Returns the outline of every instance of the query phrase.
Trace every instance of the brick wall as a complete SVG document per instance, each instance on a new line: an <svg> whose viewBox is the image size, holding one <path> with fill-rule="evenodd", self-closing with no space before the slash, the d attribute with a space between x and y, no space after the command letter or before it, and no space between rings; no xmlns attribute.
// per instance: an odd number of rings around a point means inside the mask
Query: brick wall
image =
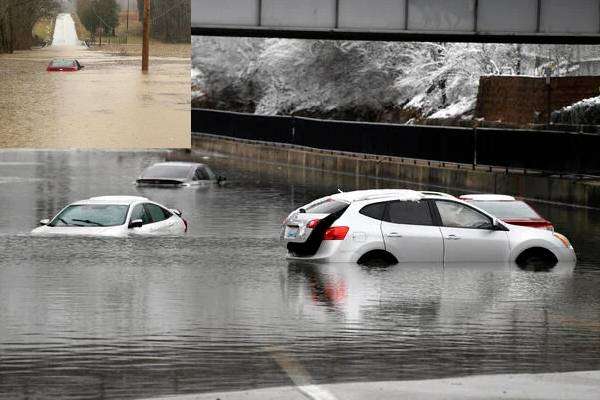
<svg viewBox="0 0 600 400"><path fill-rule="evenodd" d="M480 78L480 82L477 103L476 116L487 121L500 121L505 123L522 125L532 123L546 123L548 114L548 98L551 111L557 110L581 100L600 95L600 76L562 77L552 77L549 92L544 78L509 76L488 76ZM539 112L539 116L536 121L535 112Z"/></svg>

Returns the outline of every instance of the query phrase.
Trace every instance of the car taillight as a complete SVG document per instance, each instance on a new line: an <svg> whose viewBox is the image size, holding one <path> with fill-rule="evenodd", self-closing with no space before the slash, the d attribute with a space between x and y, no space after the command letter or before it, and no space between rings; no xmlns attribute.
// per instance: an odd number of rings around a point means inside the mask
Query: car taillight
<svg viewBox="0 0 600 400"><path fill-rule="evenodd" d="M324 234L323 240L344 240L346 235L349 231L349 227L345 226L341 226L343 227L332 227L326 230Z"/></svg>
<svg viewBox="0 0 600 400"><path fill-rule="evenodd" d="M319 219L313 219L307 224L307 228L312 229L316 228L320 221Z"/></svg>

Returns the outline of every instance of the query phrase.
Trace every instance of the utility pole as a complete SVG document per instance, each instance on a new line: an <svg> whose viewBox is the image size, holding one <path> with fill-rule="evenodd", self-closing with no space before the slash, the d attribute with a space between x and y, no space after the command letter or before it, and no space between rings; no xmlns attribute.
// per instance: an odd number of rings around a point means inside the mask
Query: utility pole
<svg viewBox="0 0 600 400"><path fill-rule="evenodd" d="M150 8L150 0L144 0L143 28L143 37L142 60L142 71L147 72L149 68L149 30Z"/></svg>
<svg viewBox="0 0 600 400"><path fill-rule="evenodd" d="M128 38L129 20L130 6L130 2L131 1L127 0L127 11L126 28L126 38L125 43L128 44Z"/></svg>

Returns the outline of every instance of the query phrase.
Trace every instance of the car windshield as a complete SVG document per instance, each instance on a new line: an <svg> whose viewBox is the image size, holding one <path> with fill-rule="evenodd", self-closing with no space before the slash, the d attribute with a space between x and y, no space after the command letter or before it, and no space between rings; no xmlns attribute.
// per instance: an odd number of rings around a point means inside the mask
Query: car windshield
<svg viewBox="0 0 600 400"><path fill-rule="evenodd" d="M55 217L49 226L56 227L74 226L87 227L106 227L123 225L126 221L126 217L129 206L125 205L99 204L91 204L87 205L72 205L63 210L60 214Z"/></svg>
<svg viewBox="0 0 600 400"><path fill-rule="evenodd" d="M346 208L349 204L331 199L328 199L310 206L303 209L308 213L319 214L331 214Z"/></svg>
<svg viewBox="0 0 600 400"><path fill-rule="evenodd" d="M501 219L520 218L528 219L535 218L540 218L540 216L528 205L524 202L520 201L477 201L472 203L480 208Z"/></svg>
<svg viewBox="0 0 600 400"><path fill-rule="evenodd" d="M154 179L158 178L179 179L186 179L188 176L191 168L190 166L174 165L155 165L146 169L142 174L142 179Z"/></svg>
<svg viewBox="0 0 600 400"><path fill-rule="evenodd" d="M62 59L60 60L54 60L51 62L51 66L53 67L64 68L73 67L74 65L74 61L72 60L66 60Z"/></svg>

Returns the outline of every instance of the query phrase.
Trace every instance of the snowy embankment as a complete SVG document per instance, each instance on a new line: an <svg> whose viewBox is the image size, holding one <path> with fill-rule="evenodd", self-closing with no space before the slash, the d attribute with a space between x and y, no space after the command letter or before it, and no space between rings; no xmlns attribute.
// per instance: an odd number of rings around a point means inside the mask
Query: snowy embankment
<svg viewBox="0 0 600 400"><path fill-rule="evenodd" d="M75 23L71 15L67 13L63 13L58 15L56 19L54 33L53 37L52 46L81 46L81 42L78 38L75 26Z"/></svg>
<svg viewBox="0 0 600 400"><path fill-rule="evenodd" d="M193 51L192 89L194 106L269 115L291 115L364 121L397 122L419 121L427 118L443 119L470 118L475 107L479 78L486 74L500 74L504 66L514 62L514 47L510 45L492 45L384 42L320 41L312 40L193 37Z"/></svg>
<svg viewBox="0 0 600 400"><path fill-rule="evenodd" d="M585 99L567 107L565 107L552 113L552 122L558 124L581 125L600 125L600 97Z"/></svg>

